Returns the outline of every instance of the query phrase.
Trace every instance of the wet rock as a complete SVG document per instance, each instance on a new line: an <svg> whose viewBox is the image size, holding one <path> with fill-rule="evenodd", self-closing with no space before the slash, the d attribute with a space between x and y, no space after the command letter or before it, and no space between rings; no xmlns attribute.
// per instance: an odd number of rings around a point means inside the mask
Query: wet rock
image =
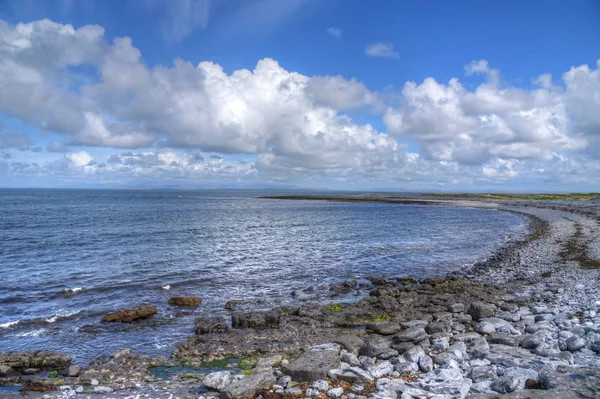
<svg viewBox="0 0 600 399"><path fill-rule="evenodd" d="M494 315L494 306L483 302L474 302L470 304L470 305L467 311L468 314L472 316L474 320L479 320L483 318L490 317Z"/></svg>
<svg viewBox="0 0 600 399"><path fill-rule="evenodd" d="M388 338L378 335L371 335L366 339L365 344L360 350L359 353L365 356L374 357L390 349L391 342Z"/></svg>
<svg viewBox="0 0 600 399"><path fill-rule="evenodd" d="M367 324L366 327L374 331L375 333L383 335L392 335L396 333L401 330L401 326L397 323L393 322L373 322Z"/></svg>
<svg viewBox="0 0 600 399"><path fill-rule="evenodd" d="M237 300L231 300L227 301L224 307L227 310L234 311L236 307L236 306L247 303L247 301Z"/></svg>
<svg viewBox="0 0 600 399"><path fill-rule="evenodd" d="M337 294L347 294L351 292L357 288L358 286L358 281L354 280L349 280L351 281L348 281L332 285L329 290Z"/></svg>
<svg viewBox="0 0 600 399"><path fill-rule="evenodd" d="M81 366L77 365L73 365L68 368L67 376L72 377L78 377L81 372L82 368Z"/></svg>
<svg viewBox="0 0 600 399"><path fill-rule="evenodd" d="M190 307L196 307L200 305L203 301L202 297L196 296L178 296L176 297L172 297L168 300L168 304L173 306Z"/></svg>
<svg viewBox="0 0 600 399"><path fill-rule="evenodd" d="M230 371L220 371L207 374L202 381L202 385L207 388L219 391L222 391L226 386L230 384L232 379Z"/></svg>
<svg viewBox="0 0 600 399"><path fill-rule="evenodd" d="M393 343L406 342L418 342L428 338L428 335L424 328L420 327L412 327L400 332L393 336Z"/></svg>
<svg viewBox="0 0 600 399"><path fill-rule="evenodd" d="M157 313L157 309L156 306L143 306L138 308L130 309L126 309L105 315L101 320L103 322L116 322L129 323L136 320L140 319L144 319L149 317Z"/></svg>
<svg viewBox="0 0 600 399"><path fill-rule="evenodd" d="M11 376L17 374L15 370L11 367L6 365L0 365L0 377L6 377Z"/></svg>
<svg viewBox="0 0 600 399"><path fill-rule="evenodd" d="M242 379L230 384L221 392L220 397L222 399L254 399L260 390L267 389L275 382L275 378L272 374L266 373L257 374L249 375Z"/></svg>
<svg viewBox="0 0 600 399"><path fill-rule="evenodd" d="M201 335L215 333L219 333L228 331L228 326L226 321L224 317L200 317L195 319L196 333L197 335Z"/></svg>
<svg viewBox="0 0 600 399"><path fill-rule="evenodd" d="M290 362L286 367L286 373L291 376L294 380L299 382L306 381L313 381L326 378L329 370L337 368L340 364L340 359L337 351L330 350L323 351L306 351L296 359Z"/></svg>
<svg viewBox="0 0 600 399"><path fill-rule="evenodd" d="M244 313L236 312L232 313L232 327L238 329L243 328L262 329L275 328L279 327L280 315L277 311L264 311L262 312L250 312Z"/></svg>
<svg viewBox="0 0 600 399"><path fill-rule="evenodd" d="M55 351L22 351L18 352L0 352L0 365L10 367L14 369L22 370L30 368L34 368L44 370L61 370L67 368L71 362L71 356Z"/></svg>

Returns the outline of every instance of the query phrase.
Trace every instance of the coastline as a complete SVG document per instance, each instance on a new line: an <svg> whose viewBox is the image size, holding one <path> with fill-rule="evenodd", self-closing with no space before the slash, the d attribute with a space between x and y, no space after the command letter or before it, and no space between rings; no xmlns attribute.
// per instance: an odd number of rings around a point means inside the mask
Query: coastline
<svg viewBox="0 0 600 399"><path fill-rule="evenodd" d="M528 215L531 230L527 236L500 248L483 261L440 277L417 281L408 278L399 280L373 279L370 295L355 304L343 305L316 303L262 312L232 312L233 328L224 328L214 317L197 320L198 334L178 346L170 359L157 359L125 352L87 366L73 377L66 376L59 382L65 386L81 386L87 395L117 397L152 391L158 398L211 396L210 392L189 393L200 386L203 379L175 372L167 382L147 371L149 366L201 368L209 362L232 357L256 360L257 355L264 357L252 368L214 367L220 371L235 370L240 379L242 369L265 380L252 394L260 392L266 397L287 397L307 395L307 386L299 394L286 378L290 374L302 386L300 368L311 368L300 360L314 352L324 352L334 360L324 376L330 384L351 383L371 387L367 396L346 388L344 396L383 398L395 396L452 398L456 397L491 398L501 394L508 398L526 391L532 397L592 397L600 388L600 328L598 286L599 269L581 269L565 250L575 240L586 245L597 243L599 206L591 210L576 202L512 201L471 202L474 206ZM268 197L274 199L350 201L456 206L464 206L468 200L448 200L397 198L379 198L369 195L362 198L330 197ZM34 376L40 384L59 386L58 381L47 376ZM230 399L230 390L211 388L214 394ZM354 290L355 286L349 283L333 289ZM574 373L583 377L573 383L569 381ZM309 348L322 344L330 345L317 351ZM70 390L47 393L59 397ZM538 388L523 391L528 382ZM449 378L437 381L440 373ZM253 380L244 378L233 385ZM99 393L98 386L110 389Z"/></svg>

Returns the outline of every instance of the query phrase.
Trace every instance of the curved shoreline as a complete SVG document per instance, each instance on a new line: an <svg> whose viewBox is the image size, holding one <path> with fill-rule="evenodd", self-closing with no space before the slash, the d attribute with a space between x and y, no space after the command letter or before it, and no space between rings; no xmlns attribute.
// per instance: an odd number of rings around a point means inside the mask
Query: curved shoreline
<svg viewBox="0 0 600 399"><path fill-rule="evenodd" d="M290 360L282 362L280 358L254 366L251 373L268 379L289 374L295 379L301 378L294 370L308 365L302 363L313 345L328 344L338 360L355 362L352 353L359 355L355 372L374 380L361 382L374 399L379 399L420 392L421 396L441 394L440 387L454 393L446 397L493 398L504 391L507 398L517 398L528 379L540 390L527 391L530 398L557 397L568 398L591 397L600 391L600 301L598 285L600 269L584 269L565 251L574 240L589 245L598 242L600 206L590 208L581 203L499 202L497 209L527 215L530 232L525 237L500 248L472 266L445 274L441 277L418 280L376 278L368 297L350 304L299 303L297 307L284 307L265 312L233 312L233 327L212 331L210 327L219 318L204 318L197 321L198 334L176 347L170 360L125 353L89 365L76 377L67 377L63 382L72 385L81 384L87 392L95 393L90 378L95 377L102 384L124 394L147 392L170 386L160 398L181 392L182 398L199 385L199 380L183 378L184 373L174 373L167 383L148 374L147 367L153 365L204 367L208 362L226 357L252 358L258 356L286 355ZM337 368L339 363L325 373L332 385L356 375L349 369ZM268 399L293 396L293 386L284 384L279 388L261 387ZM446 369L453 377L434 381L432 375ZM134 390L120 379L142 383ZM231 399L226 387L220 397ZM582 378L569 382L574 373ZM419 333L419 339L408 334Z"/></svg>

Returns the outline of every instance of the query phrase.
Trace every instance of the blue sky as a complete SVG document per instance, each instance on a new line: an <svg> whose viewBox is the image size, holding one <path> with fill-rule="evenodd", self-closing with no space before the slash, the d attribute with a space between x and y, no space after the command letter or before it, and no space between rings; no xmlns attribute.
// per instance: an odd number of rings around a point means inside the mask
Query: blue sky
<svg viewBox="0 0 600 399"><path fill-rule="evenodd" d="M589 190L599 186L600 122L592 110L599 103L600 3L593 1L447 1L223 0L57 1L11 0L0 2L5 66L22 78L28 71L44 78L44 84L12 78L13 87L43 97L17 101L7 88L0 96L0 152L0 185L108 186L279 186L352 189L477 190ZM134 55L113 65L107 60L124 36L132 40L123 52ZM77 32L90 24L103 28L92 38ZM192 69L181 75L175 59L188 62ZM168 86L162 98L150 99L157 89ZM241 81L235 77L238 69L252 72ZM41 19L53 21L51 26L42 25ZM117 79L135 70L128 80ZM136 81L145 72L153 76ZM189 162L202 156L202 164ZM195 92L188 90L201 80ZM64 31L71 24L75 32Z"/></svg>

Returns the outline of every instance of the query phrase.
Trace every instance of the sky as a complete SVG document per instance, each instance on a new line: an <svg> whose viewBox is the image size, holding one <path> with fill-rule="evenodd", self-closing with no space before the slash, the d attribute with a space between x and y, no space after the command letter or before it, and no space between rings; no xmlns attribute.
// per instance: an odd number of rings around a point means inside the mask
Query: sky
<svg viewBox="0 0 600 399"><path fill-rule="evenodd" d="M293 188L404 191L575 192L600 191L600 2L593 0L425 0L421 1L303 0L134 0L120 2L96 0L0 0L0 187L52 187Z"/></svg>

